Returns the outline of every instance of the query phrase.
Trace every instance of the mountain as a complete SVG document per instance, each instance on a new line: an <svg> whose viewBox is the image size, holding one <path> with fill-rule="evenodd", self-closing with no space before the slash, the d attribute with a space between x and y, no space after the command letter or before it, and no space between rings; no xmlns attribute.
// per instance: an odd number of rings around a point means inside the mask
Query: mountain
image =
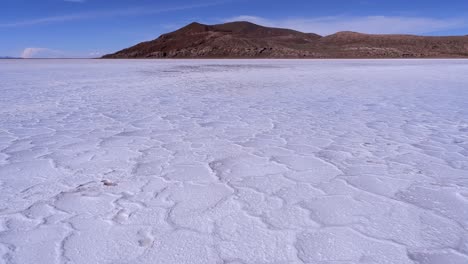
<svg viewBox="0 0 468 264"><path fill-rule="evenodd" d="M468 36L457 36L441 37L406 35L376 35L353 32L340 32L324 37L311 33L305 33L288 29L266 27L247 22L236 22L214 25L206 25L195 22L173 32L165 34L154 40L141 43L113 54L103 56L103 58L403 58L407 57L420 58L449 58L468 57Z"/></svg>

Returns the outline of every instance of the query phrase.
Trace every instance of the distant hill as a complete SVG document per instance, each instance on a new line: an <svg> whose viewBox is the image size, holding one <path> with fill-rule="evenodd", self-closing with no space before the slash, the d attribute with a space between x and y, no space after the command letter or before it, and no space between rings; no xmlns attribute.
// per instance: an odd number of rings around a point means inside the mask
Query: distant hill
<svg viewBox="0 0 468 264"><path fill-rule="evenodd" d="M103 56L103 58L453 58L468 57L468 36L457 36L441 37L406 35L376 35L351 32L340 32L324 37L311 33L305 33L288 29L266 27L247 22L236 22L214 25L206 25L194 22L176 31L162 35L157 39L139 44L112 54Z"/></svg>
<svg viewBox="0 0 468 264"><path fill-rule="evenodd" d="M0 56L0 59L20 59L16 57L3 56Z"/></svg>

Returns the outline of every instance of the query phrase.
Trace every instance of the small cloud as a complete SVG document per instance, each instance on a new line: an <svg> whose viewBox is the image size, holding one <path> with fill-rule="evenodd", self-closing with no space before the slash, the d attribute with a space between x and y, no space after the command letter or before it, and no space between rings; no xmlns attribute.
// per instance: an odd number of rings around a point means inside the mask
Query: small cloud
<svg viewBox="0 0 468 264"><path fill-rule="evenodd" d="M79 3L83 3L87 1L85 0L63 0L66 2Z"/></svg>
<svg viewBox="0 0 468 264"><path fill-rule="evenodd" d="M90 57L94 57L92 58L97 57L103 56L102 55L102 53L97 51L95 51L88 53L89 58Z"/></svg>
<svg viewBox="0 0 468 264"><path fill-rule="evenodd" d="M232 21L248 21L262 25L274 27L289 28L305 32L316 33L322 35L327 35L335 33L339 31L354 31L364 33L399 34L397 33L418 34L426 34L439 31L455 29L466 27L468 23L466 19L452 18L409 17L399 16L334 16L324 17L302 18L271 19L255 16L238 16L224 20L225 22Z"/></svg>
<svg viewBox="0 0 468 264"><path fill-rule="evenodd" d="M62 50L57 50L46 48L40 48L34 47L32 48L28 48L24 49L21 55L21 58L27 58L25 59L32 58L94 58L99 57L103 54L102 53L97 51L77 53L61 51Z"/></svg>
<svg viewBox="0 0 468 264"><path fill-rule="evenodd" d="M61 51L45 48L25 48L21 55L22 58L63 58L65 54Z"/></svg>

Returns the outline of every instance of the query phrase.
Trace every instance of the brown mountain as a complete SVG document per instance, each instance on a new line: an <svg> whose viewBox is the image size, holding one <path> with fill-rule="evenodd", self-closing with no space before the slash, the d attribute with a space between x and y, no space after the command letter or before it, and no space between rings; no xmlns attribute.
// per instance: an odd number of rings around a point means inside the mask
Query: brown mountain
<svg viewBox="0 0 468 264"><path fill-rule="evenodd" d="M407 35L375 35L350 32L339 32L335 34L323 37L319 35L287 29L264 27L248 22L234 22L216 25L206 25L194 22L176 31L162 35L154 40L141 43L113 54L106 55L102 58L402 58L406 57L423 58L447 58L468 57L468 36L435 37Z"/></svg>

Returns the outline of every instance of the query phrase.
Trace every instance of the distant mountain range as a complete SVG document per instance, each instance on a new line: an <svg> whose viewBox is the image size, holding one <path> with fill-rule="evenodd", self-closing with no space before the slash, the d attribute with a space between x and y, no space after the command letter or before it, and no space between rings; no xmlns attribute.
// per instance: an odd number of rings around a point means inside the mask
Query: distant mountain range
<svg viewBox="0 0 468 264"><path fill-rule="evenodd" d="M0 59L20 59L16 57L3 56L0 56Z"/></svg>
<svg viewBox="0 0 468 264"><path fill-rule="evenodd" d="M468 57L468 36L450 36L444 37L404 35L365 34L353 32L339 32L328 36L324 36L287 29L265 27L248 22L236 22L214 25L206 25L194 22L176 31L162 35L157 39L139 44L112 54L103 56L103 58L457 58Z"/></svg>

